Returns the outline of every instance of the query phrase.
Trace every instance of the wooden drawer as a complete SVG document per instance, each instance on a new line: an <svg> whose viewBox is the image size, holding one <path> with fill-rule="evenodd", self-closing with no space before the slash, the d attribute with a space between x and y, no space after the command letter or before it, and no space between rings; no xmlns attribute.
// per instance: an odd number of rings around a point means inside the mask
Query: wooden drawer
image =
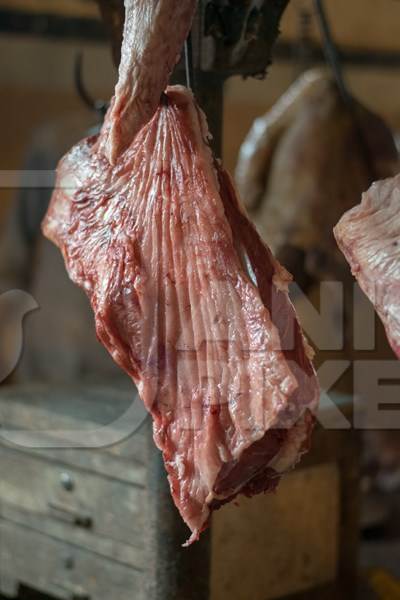
<svg viewBox="0 0 400 600"><path fill-rule="evenodd" d="M143 534L145 523L145 491L143 487L126 483L110 477L104 477L68 466L4 447L0 447L0 468L1 476L0 501L22 510L68 524L72 530L76 528L85 529L88 533L135 546L139 548L143 547Z"/></svg>
<svg viewBox="0 0 400 600"><path fill-rule="evenodd" d="M143 572L115 563L67 543L58 541L39 533L0 519L0 591L6 591L2 586L2 581L6 582L9 590L11 581L16 581L63 600L124 600L129 599L144 600L143 580L144 576Z"/></svg>
<svg viewBox="0 0 400 600"><path fill-rule="evenodd" d="M0 438L7 445L7 430L22 432L39 432L44 430L53 434L46 440L52 442L55 447L20 447L21 451L63 463L138 485L145 485L147 456L146 443L148 427L143 426L127 437L121 432L121 441L108 447L82 448L64 448L64 431L76 432L81 431L91 433L97 431L101 437L101 429L105 426L125 419L126 414L134 405L139 423L142 413L133 384L129 383L127 389L117 389L104 386L94 386L83 389L72 385L56 391L43 385L21 386L6 386L0 390L0 420L3 427ZM12 444L18 443L11 438Z"/></svg>

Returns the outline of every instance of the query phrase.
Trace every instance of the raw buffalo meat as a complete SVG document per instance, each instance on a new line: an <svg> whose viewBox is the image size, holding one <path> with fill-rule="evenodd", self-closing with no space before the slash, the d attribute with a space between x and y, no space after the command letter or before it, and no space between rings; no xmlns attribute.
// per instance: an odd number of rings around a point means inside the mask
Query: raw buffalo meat
<svg viewBox="0 0 400 600"><path fill-rule="evenodd" d="M107 136L103 135L106 154L110 162L114 164L120 153L124 151L138 132L151 119L159 104L161 95L167 85L170 75L179 59L183 44L190 30L198 0L125 0L125 22L118 81L111 109L108 116L104 131L108 128Z"/></svg>
<svg viewBox="0 0 400 600"><path fill-rule="evenodd" d="M352 112L344 102L329 71L319 69L306 72L295 82L270 111L256 120L241 148L236 174L239 192L252 215L261 234L277 257L295 276L303 291L322 280L340 280L352 284L345 262L337 247L332 230L342 214L358 203L362 193L375 180L393 176L399 169L398 153L390 130L381 118L353 99ZM360 129L364 138L361 144Z"/></svg>
<svg viewBox="0 0 400 600"><path fill-rule="evenodd" d="M361 204L346 212L334 229L335 237L351 268L360 286L373 304L384 325L390 344L396 354L400 359L400 194L400 174L395 177L374 183L367 192L363 194Z"/></svg>
<svg viewBox="0 0 400 600"><path fill-rule="evenodd" d="M170 87L151 121L139 133L113 168L101 152L104 132L79 143L60 161L57 184L43 227L44 234L61 248L71 278L86 290L94 310L98 337L118 364L134 379L143 402L154 418L154 442L162 450L174 501L192 532L192 542L206 526L212 510L243 492L248 496L275 488L280 474L292 467L307 448L319 397L319 389L311 361L311 351L304 338L286 291L290 275L277 263L252 226L239 203L229 177L211 154L205 117L188 90L180 86Z"/></svg>
<svg viewBox="0 0 400 600"><path fill-rule="evenodd" d="M301 75L266 113L260 117L256 118L241 146L235 172L235 178L239 192L247 209L252 210L258 209L263 201L270 172L274 162L274 155L284 135L292 125L296 119L303 106L307 106L320 88L324 85L327 78L325 71L318 69L313 69Z"/></svg>

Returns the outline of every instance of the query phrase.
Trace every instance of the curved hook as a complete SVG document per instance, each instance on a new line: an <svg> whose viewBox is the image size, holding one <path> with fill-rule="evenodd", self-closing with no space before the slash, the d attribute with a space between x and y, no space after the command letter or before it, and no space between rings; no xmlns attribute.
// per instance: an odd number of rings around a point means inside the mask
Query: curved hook
<svg viewBox="0 0 400 600"><path fill-rule="evenodd" d="M348 108L356 130L364 162L370 177L371 183L376 179L376 172L375 165L368 140L362 125L356 112L352 96L346 84L343 74L339 55L324 8L323 0L314 0L314 3L318 17L323 41L324 50L327 61L330 65L334 75L339 92L344 102Z"/></svg>
<svg viewBox="0 0 400 600"><path fill-rule="evenodd" d="M83 64L83 56L82 52L78 52L75 59L74 70L74 77L75 87L78 95L84 103L89 109L98 113L103 121L108 108L107 102L100 100L95 100L90 94L87 90L83 82L82 76Z"/></svg>
<svg viewBox="0 0 400 600"><path fill-rule="evenodd" d="M348 89L344 79L339 56L337 48L333 38L329 22L328 21L322 0L314 0L314 2L318 18L323 41L323 47L326 59L332 70L340 93L343 99L347 104L351 104L352 100L352 96Z"/></svg>

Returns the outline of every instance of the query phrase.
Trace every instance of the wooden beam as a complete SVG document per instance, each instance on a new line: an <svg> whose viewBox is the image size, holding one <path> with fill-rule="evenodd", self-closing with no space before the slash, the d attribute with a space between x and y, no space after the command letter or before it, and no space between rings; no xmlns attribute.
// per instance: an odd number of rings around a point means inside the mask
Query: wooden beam
<svg viewBox="0 0 400 600"><path fill-rule="evenodd" d="M54 15L62 17L77 18L86 18L91 19L100 17L95 3L93 0L7 0L0 0L0 9L5 9L33 14L39 14Z"/></svg>

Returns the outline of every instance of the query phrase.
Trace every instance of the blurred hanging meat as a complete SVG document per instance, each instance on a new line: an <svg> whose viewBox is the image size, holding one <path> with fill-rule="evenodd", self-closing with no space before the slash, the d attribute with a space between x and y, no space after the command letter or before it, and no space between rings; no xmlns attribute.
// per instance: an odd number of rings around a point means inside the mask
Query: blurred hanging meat
<svg viewBox="0 0 400 600"><path fill-rule="evenodd" d="M126 150L133 138L152 117L158 106L161 95L179 58L183 44L189 33L198 0L125 0L125 23L118 82L111 109L107 117L108 136L104 136L104 150L110 162L114 164L120 153Z"/></svg>
<svg viewBox="0 0 400 600"><path fill-rule="evenodd" d="M118 364L132 377L146 406L154 418L154 440L162 451L174 501L192 532L192 542L206 526L212 511L242 492L248 496L275 488L281 474L292 467L307 448L320 392L311 361L311 351L305 341L286 291L290 277L262 242L241 207L228 175L213 157L207 142L209 136L205 117L186 88L171 87L149 124L142 128L113 168L100 150L107 130L76 145L59 164L57 187L43 225L44 234L61 248L70 277L87 292L94 310L98 336Z"/></svg>
<svg viewBox="0 0 400 600"><path fill-rule="evenodd" d="M346 279L347 270L332 233L332 228L343 213L357 203L361 193L367 189L373 180L394 175L398 166L398 156L391 133L380 118L355 101L351 110L345 105L332 78L322 70L314 70L303 75L266 115L256 120L241 149L236 174L239 191L246 205L251 211L259 230L281 262L296 275L296 280L304 290L321 279Z"/></svg>
<svg viewBox="0 0 400 600"><path fill-rule="evenodd" d="M353 274L361 287L373 304L384 325L388 339L395 353L400 359L400 174L395 177L374 183L367 192L363 194L361 203L345 213L334 229L335 236L339 246L350 265Z"/></svg>

